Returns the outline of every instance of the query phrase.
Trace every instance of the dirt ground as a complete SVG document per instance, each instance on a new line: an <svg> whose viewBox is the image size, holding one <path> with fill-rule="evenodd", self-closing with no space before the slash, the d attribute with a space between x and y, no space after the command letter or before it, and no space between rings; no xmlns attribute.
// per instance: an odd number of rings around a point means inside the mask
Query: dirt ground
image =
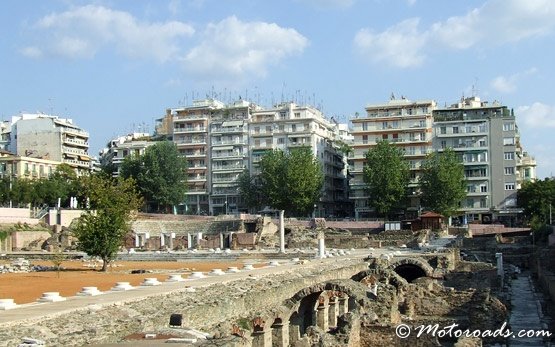
<svg viewBox="0 0 555 347"><path fill-rule="evenodd" d="M11 298L18 304L34 302L45 292L59 292L61 296L74 296L84 287L95 286L101 291L108 290L114 286L116 282L128 282L134 286L138 285L146 278L155 277L161 281L166 280L169 274L175 274L179 273L185 275L193 271L209 271L215 268L219 268L225 271L229 266L236 266L240 268L245 264L241 261L231 262L203 262L199 261L185 262L128 262L118 261L104 273L97 270L101 268L99 265L96 269L86 267L83 261L63 261L62 266L63 270L59 274L55 271L20 273L8 273L0 274L0 299ZM53 266L52 262L46 261L31 261L31 265ZM140 274L131 274L131 270L147 270L153 272Z"/></svg>

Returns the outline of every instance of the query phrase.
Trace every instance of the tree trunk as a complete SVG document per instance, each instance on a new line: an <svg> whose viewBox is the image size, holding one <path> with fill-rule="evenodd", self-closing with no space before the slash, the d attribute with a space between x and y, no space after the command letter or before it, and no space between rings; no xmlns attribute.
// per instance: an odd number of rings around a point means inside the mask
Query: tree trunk
<svg viewBox="0 0 555 347"><path fill-rule="evenodd" d="M101 271L104 272L108 271L107 270L107 268L109 261L109 259L105 258L103 258L103 263Z"/></svg>

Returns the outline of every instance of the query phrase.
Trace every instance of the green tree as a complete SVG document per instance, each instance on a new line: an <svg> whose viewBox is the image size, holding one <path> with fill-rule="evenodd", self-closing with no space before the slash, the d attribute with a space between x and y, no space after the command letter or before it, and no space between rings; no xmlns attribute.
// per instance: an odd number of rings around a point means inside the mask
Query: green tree
<svg viewBox="0 0 555 347"><path fill-rule="evenodd" d="M136 191L135 182L131 179L113 179L104 177L100 175L94 175L84 179L83 188L88 200L88 205L84 213L78 220L72 231L79 241L77 248L91 256L101 257L103 264L102 271L106 271L108 264L112 261L118 250L122 247L125 235L128 231L134 214L142 201Z"/></svg>
<svg viewBox="0 0 555 347"><path fill-rule="evenodd" d="M387 141L379 141L376 146L370 149L366 154L366 164L364 168L363 177L368 192L370 197L369 202L376 210L378 214L389 217L395 207L400 207L406 198L409 181L409 166L407 162L404 158L404 154L402 150Z"/></svg>
<svg viewBox="0 0 555 347"><path fill-rule="evenodd" d="M306 215L313 211L314 205L318 202L323 184L323 175L320 163L314 155L309 147L292 148L288 153L278 149L269 152L264 155L260 162L260 179L262 190L270 206L276 209L285 210L288 215Z"/></svg>
<svg viewBox="0 0 555 347"><path fill-rule="evenodd" d="M539 180L532 182L524 182L521 187L517 192L517 205L523 209L525 218L529 221L533 221L537 224L546 224L549 222L550 208L555 207L555 180L546 177L544 180Z"/></svg>
<svg viewBox="0 0 555 347"><path fill-rule="evenodd" d="M466 181L464 173L464 166L456 154L452 149L448 148L441 152L430 153L423 164L423 170L419 182L422 204L428 208L441 214L447 217L451 216L458 210L460 203L466 196Z"/></svg>
<svg viewBox="0 0 555 347"><path fill-rule="evenodd" d="M121 168L121 176L125 178L133 178L135 179L141 195L147 203L151 203L156 205L158 211L162 211L169 212L173 206L184 202L187 188L187 162L185 157L181 155L177 149L176 145L168 141L164 141L153 144L146 149L144 155L127 157L124 161Z"/></svg>
<svg viewBox="0 0 555 347"><path fill-rule="evenodd" d="M238 190L241 196L243 202L246 207L250 209L259 210L263 207L264 203L264 197L262 193L262 186L260 180L260 178L256 175L251 176L250 172L247 168L245 171L240 174L237 180L238 186Z"/></svg>

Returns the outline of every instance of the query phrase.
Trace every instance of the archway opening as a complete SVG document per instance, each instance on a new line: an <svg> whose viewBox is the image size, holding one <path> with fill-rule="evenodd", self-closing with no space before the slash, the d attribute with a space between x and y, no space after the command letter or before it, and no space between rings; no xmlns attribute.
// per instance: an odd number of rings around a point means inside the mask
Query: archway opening
<svg viewBox="0 0 555 347"><path fill-rule="evenodd" d="M411 282L418 278L427 276L426 272L420 267L418 265L410 264L404 264L397 266L394 270L399 276L403 277L406 281L410 283Z"/></svg>

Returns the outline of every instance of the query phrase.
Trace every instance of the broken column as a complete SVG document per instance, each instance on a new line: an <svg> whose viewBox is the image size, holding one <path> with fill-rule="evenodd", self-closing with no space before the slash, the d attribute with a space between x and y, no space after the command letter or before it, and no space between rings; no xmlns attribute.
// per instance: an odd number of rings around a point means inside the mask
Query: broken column
<svg viewBox="0 0 555 347"><path fill-rule="evenodd" d="M285 247L284 220L284 210L280 210L279 213L279 220L280 240L280 253L285 253Z"/></svg>
<svg viewBox="0 0 555 347"><path fill-rule="evenodd" d="M322 259L326 257L325 252L325 245L324 234L323 232L319 232L317 237L318 241L318 258Z"/></svg>
<svg viewBox="0 0 555 347"><path fill-rule="evenodd" d="M336 296L332 296L329 300L328 307L328 323L330 327L337 327L338 307L337 302L337 298Z"/></svg>
<svg viewBox="0 0 555 347"><path fill-rule="evenodd" d="M283 322L282 320L278 318L271 327L272 329L272 346L277 346L284 347L289 346L289 322L287 321Z"/></svg>
<svg viewBox="0 0 555 347"><path fill-rule="evenodd" d="M321 328L322 330L326 332L329 330L329 326L328 305L325 298L325 297L320 296L316 312L316 320L317 326Z"/></svg>

